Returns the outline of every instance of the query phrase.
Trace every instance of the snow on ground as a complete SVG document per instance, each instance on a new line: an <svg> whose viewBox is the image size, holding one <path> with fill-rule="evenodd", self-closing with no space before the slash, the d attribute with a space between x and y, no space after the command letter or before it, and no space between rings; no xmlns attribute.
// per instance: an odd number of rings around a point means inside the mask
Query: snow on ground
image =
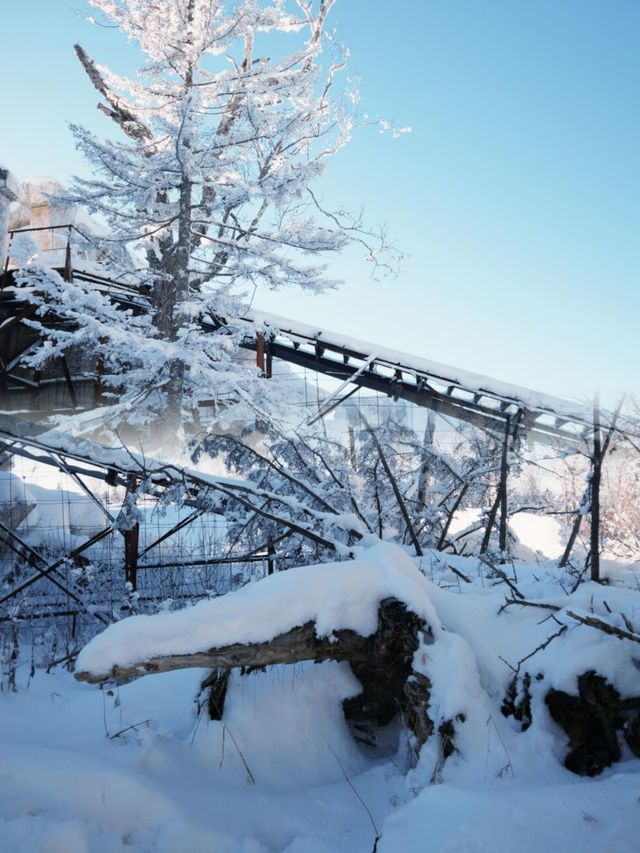
<svg viewBox="0 0 640 853"><path fill-rule="evenodd" d="M557 519L529 512L522 512L512 516L509 522L509 527L520 543L534 552L538 552L550 559L557 559L564 553L567 537L566 530Z"/></svg>
<svg viewBox="0 0 640 853"><path fill-rule="evenodd" d="M570 622L566 612L588 613L622 626L621 612L636 629L640 620L640 593L632 586L584 584L571 594L568 575L550 563L504 565L504 571L527 599L561 607L555 614L569 629L528 661L529 672L544 676L532 682L533 725L523 733L518 723L499 712L512 667L559 627L540 609L512 605L497 615L512 590L476 559L430 553L417 562L425 577L419 577L407 556L388 544L352 563L297 570L251 585L245 593L249 625L264 618L271 632L297 619L320 618L326 632L348 624L368 630L372 601L396 593L443 625L434 644L420 647L413 664L434 682L429 712L436 724L454 718L456 752L442 764L436 737L429 740L414 767L408 768L406 739L392 726L380 748L365 752L352 741L341 712L341 701L358 690L348 665L329 662L272 668L246 676L233 672L222 723L197 717L193 700L204 671L188 670L146 677L109 692L75 682L68 672L37 673L27 690L28 660L21 669L21 690L16 694L0 694L0 836L5 850L44 853L109 853L122 850L257 853L370 853L378 831L380 853L558 853L574 848L591 853L629 853L636 850L640 823L640 761L624 750L622 760L593 780L576 777L562 766L567 740L546 711L542 693L551 685L571 691L577 674L594 665L626 695L638 695L637 645ZM224 628L248 637L253 630L228 613L208 611L211 620L225 617ZM270 608L270 596L290 585L294 591L279 617ZM328 591L335 586L345 597L342 610ZM235 593L223 607L233 610L240 599ZM178 614L198 615L200 605ZM206 637L215 637L218 629L213 622ZM323 585L316 573L326 568Z"/></svg>
<svg viewBox="0 0 640 853"><path fill-rule="evenodd" d="M24 503L34 505L28 515L20 525L21 530L29 529L30 542L35 545L64 537L65 533L90 535L105 527L105 515L95 503L85 494L72 487L58 485L52 488L25 481L14 473L0 471L0 509L8 507L15 503Z"/></svg>
<svg viewBox="0 0 640 853"><path fill-rule="evenodd" d="M555 518L530 512L518 512L509 518L509 531L515 539L515 554L522 559L532 559L536 553L547 559L557 559L563 554L568 536L566 528ZM457 511L448 531L452 537L460 537L459 543L467 542L469 550L476 551L484 534L484 529L480 529L483 512L478 508L468 508ZM468 535L465 531L471 531Z"/></svg>
<svg viewBox="0 0 640 853"><path fill-rule="evenodd" d="M409 805L389 816L378 853L425 853L432 850L447 853L560 853L571 849L601 853L630 853L637 850L637 833L640 828L639 805L640 784L637 774L619 773L601 781L563 783L540 786L488 786L483 790L467 790L446 784L429 786Z"/></svg>
<svg viewBox="0 0 640 853"><path fill-rule="evenodd" d="M358 780L359 789L380 822L390 807L388 798L402 796L402 776L391 762L377 763L360 754L348 732L340 711L341 698L354 692L354 678L345 666L328 662L318 667L298 665L235 679L230 689L226 724L196 720L192 700L204 671L192 670L153 676L120 688L114 696L73 682L70 674L38 675L26 693L1 696L0 831L4 850L55 853L98 853L125 850L202 853L264 853L268 851L362 851L373 846L370 821L346 782L342 769ZM249 784L238 747L250 767L256 784ZM123 727L142 722L142 726L114 737Z"/></svg>

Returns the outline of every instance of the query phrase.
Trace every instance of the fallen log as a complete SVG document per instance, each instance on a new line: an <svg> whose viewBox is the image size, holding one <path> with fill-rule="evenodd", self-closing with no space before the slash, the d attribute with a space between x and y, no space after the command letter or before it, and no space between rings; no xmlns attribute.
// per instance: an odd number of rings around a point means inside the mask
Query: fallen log
<svg viewBox="0 0 640 853"><path fill-rule="evenodd" d="M158 656L126 666L113 666L111 670L100 673L82 671L74 673L77 680L95 684L106 682L124 683L148 674L160 673L187 668L221 668L252 667L296 663L307 660L321 661L326 660L344 660L351 654L357 654L365 639L350 631L336 632L336 642L327 638L317 639L315 632L315 623L309 622L263 643L253 644L237 643L190 654L168 655Z"/></svg>
<svg viewBox="0 0 640 853"><path fill-rule="evenodd" d="M348 663L362 687L361 693L343 702L344 717L367 738L368 732L388 723L398 713L411 720L420 718L415 741L421 744L431 724L425 716L429 701L428 685L418 681L409 690L405 689L413 673L413 658L421 644L433 642L432 632L440 629L437 615L428 598L424 579L403 549L381 542L352 561L306 566L271 575L236 591L175 612L133 616L109 627L89 643L78 655L75 677L88 683L125 682L145 675L192 667L211 670L210 681L202 686L208 693L210 715L222 717L228 671L236 668L243 672L280 664L332 661ZM421 707L412 712L414 701Z"/></svg>
<svg viewBox="0 0 640 853"><path fill-rule="evenodd" d="M634 756L640 757L640 696L623 698L615 687L595 671L591 670L580 675L577 680L577 695L554 689L549 690L544 699L552 719L566 732L569 748L563 764L570 770L578 775L595 776L622 758L619 737L621 733Z"/></svg>
<svg viewBox="0 0 640 853"><path fill-rule="evenodd" d="M356 726L379 726L388 724L395 714L407 708L406 682L412 672L412 658L419 644L419 632L423 633L423 641L429 641L431 634L424 621L397 599L388 598L379 603L378 626L374 634L365 637L350 629L337 630L327 637L318 637L315 622L307 622L263 643L231 644L190 654L160 655L125 666L114 665L108 672L79 671L74 674L77 680L96 684L107 681L121 683L152 673L161 673L184 668L211 668L218 671L241 667L255 668L277 664L290 664L305 661L347 661L363 687L362 693L344 702L345 717ZM216 714L221 717L224 695L216 701Z"/></svg>

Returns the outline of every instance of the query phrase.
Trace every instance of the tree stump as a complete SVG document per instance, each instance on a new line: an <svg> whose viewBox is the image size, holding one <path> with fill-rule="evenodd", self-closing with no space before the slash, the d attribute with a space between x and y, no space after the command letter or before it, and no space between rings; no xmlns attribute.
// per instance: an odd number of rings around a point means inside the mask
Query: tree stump
<svg viewBox="0 0 640 853"><path fill-rule="evenodd" d="M636 756L640 757L640 696L622 700L618 691L603 678L594 671L588 671L578 677L578 696L554 689L547 693L545 700L554 721L560 725L569 738L569 751L564 762L566 768L579 775L596 776L604 769L620 759L621 753L617 732L622 732L629 747Z"/></svg>

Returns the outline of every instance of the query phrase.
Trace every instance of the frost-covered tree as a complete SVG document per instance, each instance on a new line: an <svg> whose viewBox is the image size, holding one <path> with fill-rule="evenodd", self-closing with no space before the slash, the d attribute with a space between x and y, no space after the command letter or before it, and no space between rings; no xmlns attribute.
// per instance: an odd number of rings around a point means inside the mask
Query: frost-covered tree
<svg viewBox="0 0 640 853"><path fill-rule="evenodd" d="M239 497L231 495L224 510L231 541L242 541L247 547L261 552L271 544L278 545L279 565L333 559L336 553L343 556L380 539L398 541L419 556L431 547L440 550L456 547L448 533L452 518L476 483L492 472L492 460L480 460L461 454L459 447L443 447L436 436L435 420L428 418L424 431L416 432L404 419L400 408L386 414L373 424L356 408L352 409L348 443L308 427L287 435L272 433L260 453L236 435L210 434L198 444L197 455L206 454L224 460L225 468L241 477L243 484L252 484Z"/></svg>
<svg viewBox="0 0 640 853"><path fill-rule="evenodd" d="M93 346L105 363L104 381L118 402L113 417L140 423L168 415L172 428L195 414L202 399L210 400L241 421L268 408L267 391L256 388L257 371L230 361L244 331L234 321L244 311L242 297L259 287L276 288L290 284L315 292L337 285L327 274L326 259L355 241L360 243L375 266L386 266L390 258L383 234L367 230L357 216L326 210L313 187L330 157L347 143L358 120L357 92L339 77L346 70L347 54L326 26L334 0L242 0L234 4L220 0L89 0L95 8L138 46L146 62L134 78L126 78L97 63L78 45L75 51L102 100L98 108L119 126L120 139L103 141L81 126L72 127L78 146L92 167L94 177L75 181L70 197L107 222L110 236L101 243L110 256L111 273L137 284L153 305L148 314L116 310L105 300L76 284L72 295L51 272L35 275L37 292L47 291L47 301L78 322L64 330L48 331L49 346L31 359L35 367L72 346Z"/></svg>

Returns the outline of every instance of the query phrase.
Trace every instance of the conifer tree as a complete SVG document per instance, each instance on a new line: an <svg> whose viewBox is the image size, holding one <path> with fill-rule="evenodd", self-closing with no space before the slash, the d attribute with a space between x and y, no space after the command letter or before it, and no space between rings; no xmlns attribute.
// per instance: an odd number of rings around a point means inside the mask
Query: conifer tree
<svg viewBox="0 0 640 853"><path fill-rule="evenodd" d="M346 144L358 119L357 93L339 80L346 68L347 54L327 29L327 19L336 0L243 0L232 5L224 0L91 0L92 5L139 47L146 64L130 79L98 64L78 45L77 55L101 98L99 109L118 125L119 139L103 141L81 126L71 126L78 146L92 167L93 178L76 180L69 197L106 221L110 235L101 244L112 274L134 282L151 300L152 310L143 315L116 310L80 284L62 289L54 275L41 273L38 287L59 310L72 312L79 322L72 328L48 332L49 346L31 359L36 367L72 345L93 346L106 364L104 382L112 388L113 418L141 424L162 417L174 429L195 416L202 400L213 401L222 416L242 423L257 414L268 419L271 394L257 384L257 370L233 361L233 354L247 328L236 321L246 309L242 297L257 287L295 286L315 292L337 285L327 276L326 259L357 240L376 265L385 266L389 257L383 234L365 229L358 218L325 210L314 187L330 157Z"/></svg>

